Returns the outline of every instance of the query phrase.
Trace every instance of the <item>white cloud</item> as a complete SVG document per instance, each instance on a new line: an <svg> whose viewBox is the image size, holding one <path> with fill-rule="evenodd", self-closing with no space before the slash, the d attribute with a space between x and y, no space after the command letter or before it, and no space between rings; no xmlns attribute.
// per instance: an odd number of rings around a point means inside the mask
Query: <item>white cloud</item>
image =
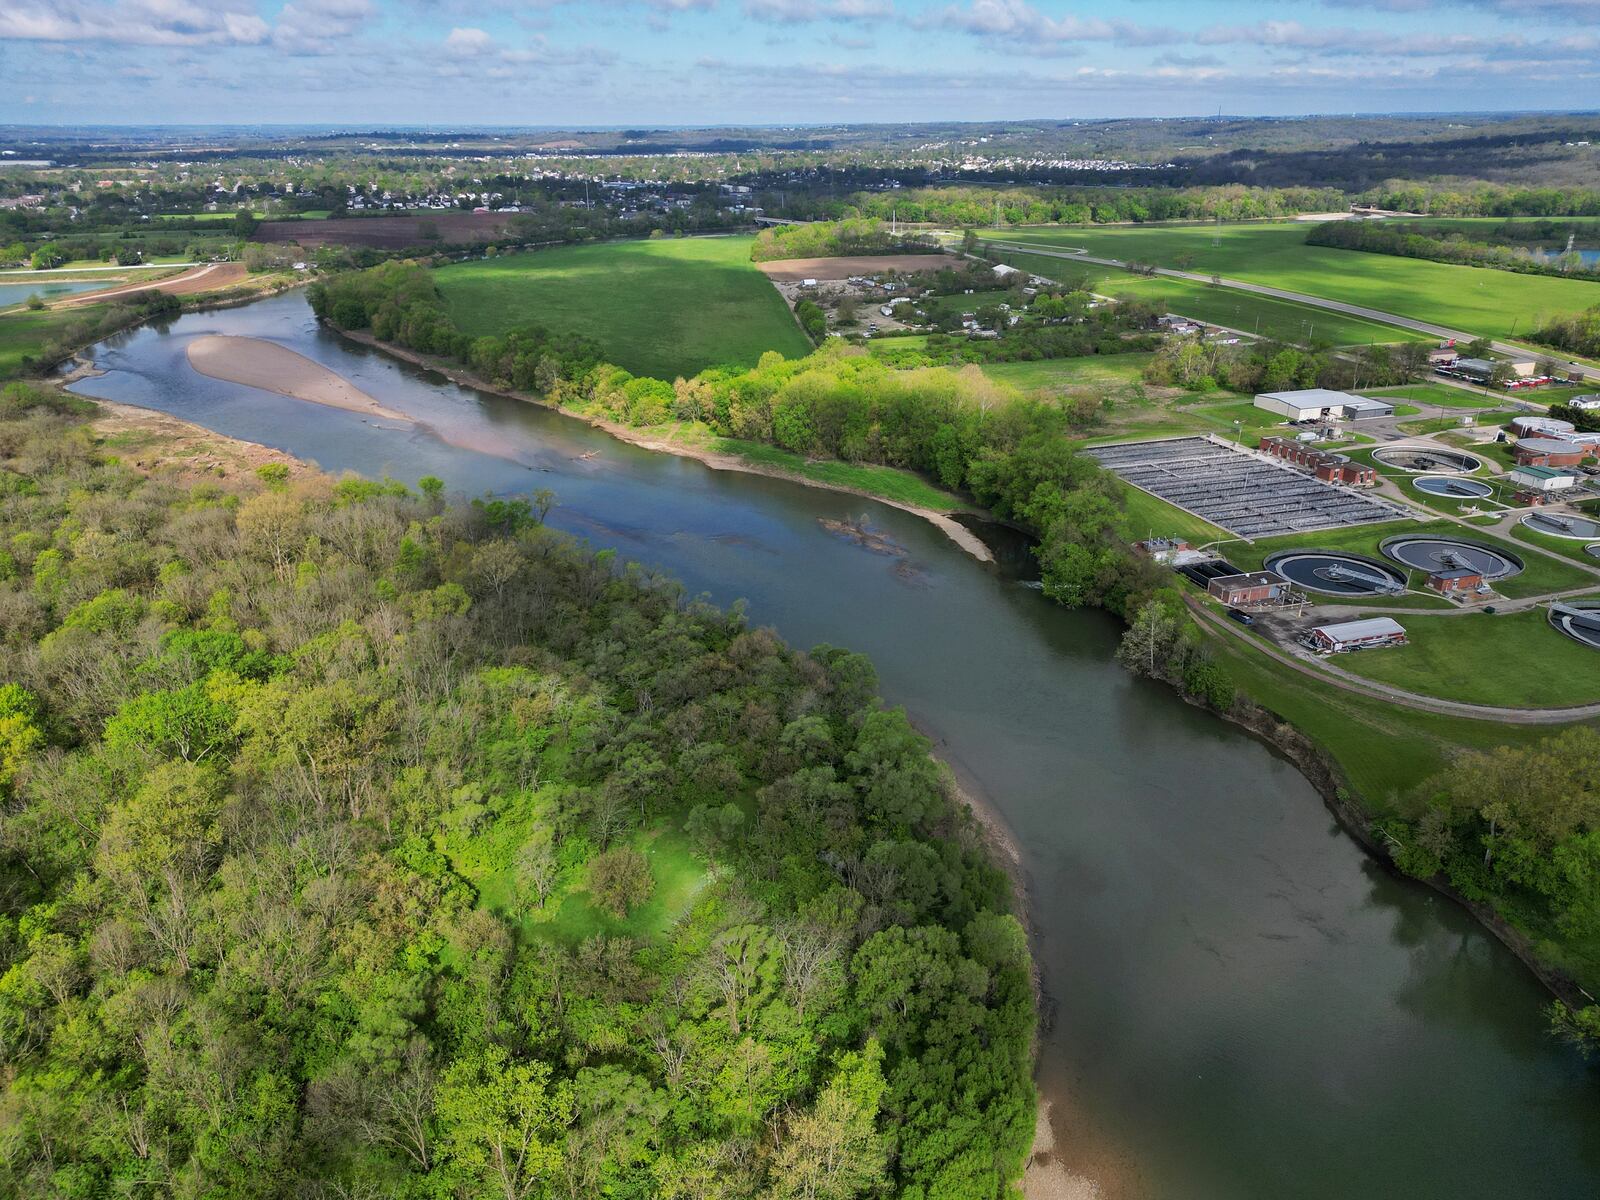
<svg viewBox="0 0 1600 1200"><path fill-rule="evenodd" d="M1181 40L1180 35L1168 29L1143 26L1120 20L1112 21L1068 15L1057 18L1045 15L1024 0L973 0L967 5L952 5L930 12L912 23L919 28L941 28L991 39L1020 43L1095 41L1112 41L1126 45L1159 45Z"/></svg>
<svg viewBox="0 0 1600 1200"><path fill-rule="evenodd" d="M339 41L356 35L377 12L373 0L292 0L282 9L272 35L274 44L291 53L306 54L332 53Z"/></svg>
<svg viewBox="0 0 1600 1200"><path fill-rule="evenodd" d="M169 46L258 45L268 40L270 29L249 0L216 0L210 3L196 3L189 0L121 0L112 4L90 0L56 0L52 4L33 0L10 0L0 7L0 39L58 42L114 42L126 45Z"/></svg>
<svg viewBox="0 0 1600 1200"><path fill-rule="evenodd" d="M744 0L743 11L746 16L757 21L780 24L799 24L825 21L834 22L866 22L886 19L895 15L892 0Z"/></svg>
<svg viewBox="0 0 1600 1200"><path fill-rule="evenodd" d="M473 27L456 27L451 29L443 42L444 49L452 55L466 57L484 54L496 48L494 40L484 29Z"/></svg>

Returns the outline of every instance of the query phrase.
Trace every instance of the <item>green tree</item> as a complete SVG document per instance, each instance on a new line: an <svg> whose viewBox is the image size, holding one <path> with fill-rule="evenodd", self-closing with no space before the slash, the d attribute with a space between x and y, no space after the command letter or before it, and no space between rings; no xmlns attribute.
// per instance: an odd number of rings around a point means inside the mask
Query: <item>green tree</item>
<svg viewBox="0 0 1600 1200"><path fill-rule="evenodd" d="M516 1060L502 1047L488 1045L453 1062L440 1081L435 1098L435 1110L440 1129L438 1148L449 1177L468 1195L490 1194L509 1200L524 1200L541 1194L557 1176L562 1164L561 1135L573 1115L573 1100L570 1084L552 1084L550 1065L537 1060Z"/></svg>

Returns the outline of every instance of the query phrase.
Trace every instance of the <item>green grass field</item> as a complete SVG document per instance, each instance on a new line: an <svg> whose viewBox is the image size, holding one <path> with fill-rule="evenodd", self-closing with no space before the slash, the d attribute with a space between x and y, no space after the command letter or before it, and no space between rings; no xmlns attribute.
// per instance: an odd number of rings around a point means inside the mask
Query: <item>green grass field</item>
<svg viewBox="0 0 1600 1200"><path fill-rule="evenodd" d="M42 344L59 336L75 323L96 320L105 310L103 305L88 305L73 309L31 311L24 309L12 310L0 316L0 379L11 378L21 373L23 356L37 356Z"/></svg>
<svg viewBox="0 0 1600 1200"><path fill-rule="evenodd" d="M1294 724L1336 760L1350 785L1370 810L1380 817L1396 811L1401 797L1421 786L1462 749L1486 749L1501 745L1525 747L1557 734L1564 726L1523 726L1430 714L1363 697L1284 669L1235 638L1210 634L1211 651L1243 691L1259 704ZM1339 659L1342 666L1362 655L1346 655ZM1369 651L1373 658L1393 651ZM1401 618L1408 626L1414 618Z"/></svg>
<svg viewBox="0 0 1600 1200"><path fill-rule="evenodd" d="M1362 388L1360 394L1397 400L1406 400L1448 408L1473 409L1494 408L1500 401L1498 397L1480 392L1470 392L1462 389L1435 383L1423 383L1399 387L1372 389Z"/></svg>
<svg viewBox="0 0 1600 1200"><path fill-rule="evenodd" d="M1153 356L1148 351L1112 355L1091 355L1073 358L1035 361L981 364L985 376L998 381L1008 383L1024 391L1047 390L1060 392L1082 387L1094 387L1135 384L1139 382L1144 369Z"/></svg>
<svg viewBox="0 0 1600 1200"><path fill-rule="evenodd" d="M1525 335L1553 316L1581 311L1600 303L1600 283L1447 264L1363 252L1305 246L1308 223L1207 226L1159 226L1028 228L983 235L1054 248L1083 248L1094 255L1234 278L1359 305L1497 338Z"/></svg>
<svg viewBox="0 0 1600 1200"><path fill-rule="evenodd" d="M1356 675L1426 695L1472 703L1518 707L1551 707L1600 701L1600 655L1550 627L1544 608L1504 615L1473 614L1404 617L1409 645L1337 656L1337 666Z"/></svg>
<svg viewBox="0 0 1600 1200"><path fill-rule="evenodd" d="M494 334L527 324L586 334L599 341L609 359L632 372L671 380L720 364L752 366L764 351L775 350L791 358L805 355L811 348L779 294L749 261L749 237L647 240L565 247L445 266L434 275L449 312L463 330L475 334Z"/></svg>
<svg viewBox="0 0 1600 1200"><path fill-rule="evenodd" d="M1196 546L1231 539L1232 535L1210 524L1199 517L1176 508L1154 496L1117 479L1116 486L1123 495L1128 535L1135 540L1157 537L1183 537Z"/></svg>
<svg viewBox="0 0 1600 1200"><path fill-rule="evenodd" d="M707 445L714 451L734 455L753 464L777 468L819 483L860 491L867 494L940 512L953 511L967 507L960 499L937 488L913 472L872 464L856 464L830 460L813 460L773 446L736 439L714 438Z"/></svg>
<svg viewBox="0 0 1600 1200"><path fill-rule="evenodd" d="M1014 251L998 252L996 258L1046 278L1084 286L1101 294L1142 299L1197 320L1287 342L1308 342L1316 338L1338 345L1361 345L1423 339L1421 335L1390 325L1339 314L1296 303L1182 279L1136 275L1113 268Z"/></svg>

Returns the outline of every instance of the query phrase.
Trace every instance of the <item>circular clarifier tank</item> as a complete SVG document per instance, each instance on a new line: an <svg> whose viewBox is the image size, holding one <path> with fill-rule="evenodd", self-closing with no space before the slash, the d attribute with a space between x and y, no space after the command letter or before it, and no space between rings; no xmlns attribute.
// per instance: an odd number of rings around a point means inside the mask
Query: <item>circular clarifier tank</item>
<svg viewBox="0 0 1600 1200"><path fill-rule="evenodd" d="M1387 564L1361 556L1334 552L1310 550L1281 552L1265 559L1264 568L1280 574L1302 589L1337 596L1368 596L1399 593L1405 589L1405 578Z"/></svg>
<svg viewBox="0 0 1600 1200"><path fill-rule="evenodd" d="M1600 601L1574 601L1552 604L1549 611L1549 622L1562 633L1596 650L1600 650Z"/></svg>
<svg viewBox="0 0 1600 1200"><path fill-rule="evenodd" d="M1372 450L1373 460L1388 466L1415 473L1454 474L1469 474L1481 468L1481 460L1463 452L1427 447L1390 447Z"/></svg>
<svg viewBox="0 0 1600 1200"><path fill-rule="evenodd" d="M1504 579L1521 573L1524 568L1522 560L1509 551L1475 542L1452 538L1401 536L1385 540L1379 548L1386 556L1403 565L1429 574L1464 569L1481 574L1486 581Z"/></svg>
<svg viewBox="0 0 1600 1200"><path fill-rule="evenodd" d="M1558 513L1534 512L1524 517L1520 523L1530 530L1550 536L1578 540L1591 541L1600 536L1600 522L1587 518Z"/></svg>
<svg viewBox="0 0 1600 1200"><path fill-rule="evenodd" d="M1417 490L1436 496L1451 499L1481 499L1493 496L1493 487L1479 480L1446 475L1420 476L1411 482Z"/></svg>

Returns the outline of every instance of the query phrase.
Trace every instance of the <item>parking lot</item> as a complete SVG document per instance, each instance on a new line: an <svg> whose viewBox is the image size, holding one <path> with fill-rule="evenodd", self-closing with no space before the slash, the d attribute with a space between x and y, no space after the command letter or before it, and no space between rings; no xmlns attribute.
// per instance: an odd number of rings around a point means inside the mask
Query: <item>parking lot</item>
<svg viewBox="0 0 1600 1200"><path fill-rule="evenodd" d="M1128 483L1237 535L1250 540L1304 532L1393 521L1411 515L1404 509L1364 493L1328 484L1292 468L1206 438L1192 437L1095 447L1086 451Z"/></svg>

